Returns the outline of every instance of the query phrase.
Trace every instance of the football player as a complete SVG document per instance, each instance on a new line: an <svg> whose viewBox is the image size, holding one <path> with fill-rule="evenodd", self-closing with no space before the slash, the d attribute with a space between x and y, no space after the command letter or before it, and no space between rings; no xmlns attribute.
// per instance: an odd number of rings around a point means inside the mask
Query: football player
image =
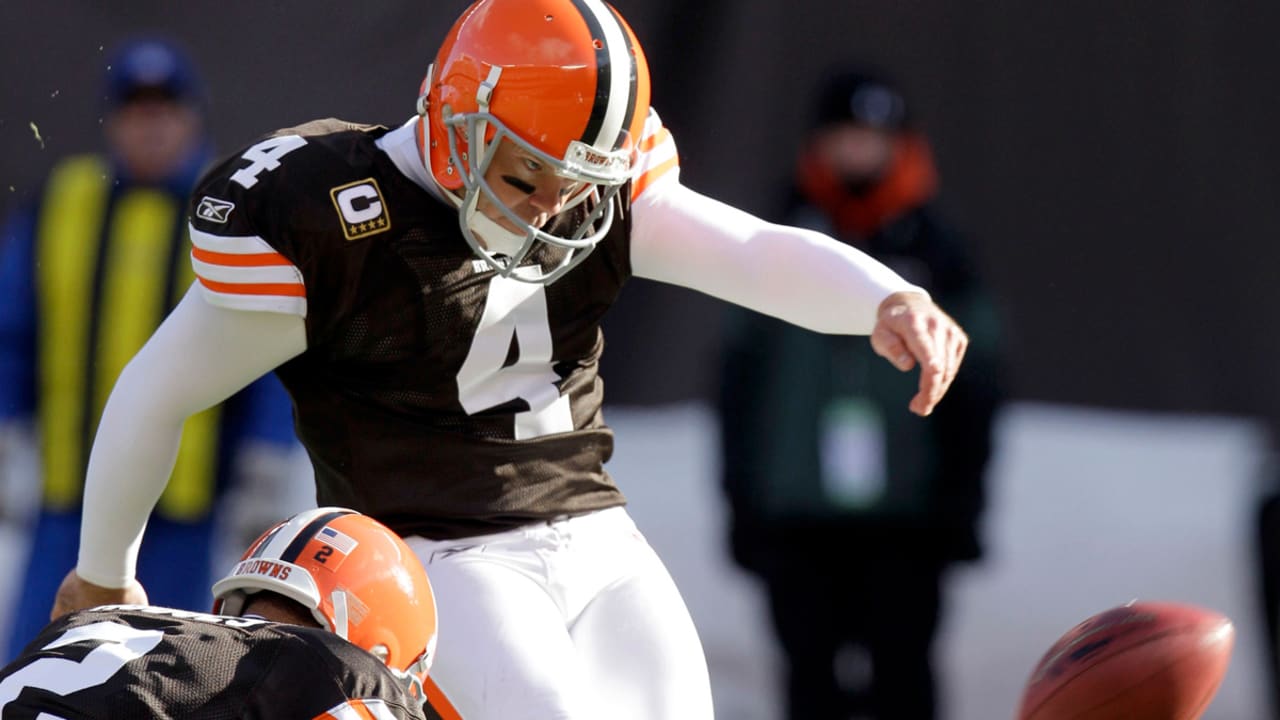
<svg viewBox="0 0 1280 720"><path fill-rule="evenodd" d="M381 523L350 510L330 507L302 512L268 530L251 545L239 563L213 586L215 615L139 605L104 606L70 614L46 627L16 660L0 671L0 715L6 718L285 718L303 720L381 720L422 718L423 685L434 651L436 615L431 587L421 565L403 541Z"/></svg>
<svg viewBox="0 0 1280 720"><path fill-rule="evenodd" d="M859 251L814 232L770 224L681 185L675 141L649 105L649 75L639 41L621 17L601 0L478 0L457 19L425 76L414 118L394 129L323 120L264 136L214 167L193 195L191 226L198 283L132 362L111 395L92 453L78 566L65 579L53 612L145 597L132 569L137 536L165 478L182 418L273 369L293 396L296 428L313 461L320 503L356 507L402 533L431 573L442 624L439 654L426 694L439 715L477 720L624 718L699 720L713 716L706 662L691 620L670 576L624 510L625 499L604 468L614 442L601 414L601 319L631 275L687 286L822 332L869 335L877 352L903 371L921 368L911 410L927 415L943 396L961 361L968 338L926 293Z"/></svg>

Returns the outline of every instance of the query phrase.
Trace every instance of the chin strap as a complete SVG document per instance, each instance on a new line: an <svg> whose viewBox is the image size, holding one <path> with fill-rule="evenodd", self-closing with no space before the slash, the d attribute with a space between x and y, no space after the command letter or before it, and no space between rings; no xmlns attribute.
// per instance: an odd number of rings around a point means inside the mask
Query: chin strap
<svg viewBox="0 0 1280 720"><path fill-rule="evenodd" d="M390 668L392 672L408 686L411 694L419 700L424 706L427 700L423 683L423 678L427 676L433 661L436 641L436 636L432 635L428 645L421 654L409 667L406 672Z"/></svg>
<svg viewBox="0 0 1280 720"><path fill-rule="evenodd" d="M481 82L476 92L477 114L481 119L477 124L477 128L468 140L471 157L468 161L471 172L478 180L487 166L485 159L488 149L486 142L488 124L483 118L488 116L493 92L496 88L502 73L502 66L493 65L490 70L485 80ZM458 168L460 173L463 168Z"/></svg>
<svg viewBox="0 0 1280 720"><path fill-rule="evenodd" d="M345 640L349 640L349 618L347 596L345 592L341 590L335 590L331 595L331 599L333 603L333 632Z"/></svg>
<svg viewBox="0 0 1280 720"><path fill-rule="evenodd" d="M410 694L418 703L420 707L425 705L427 700L422 678L417 674L388 667L392 674L405 684Z"/></svg>

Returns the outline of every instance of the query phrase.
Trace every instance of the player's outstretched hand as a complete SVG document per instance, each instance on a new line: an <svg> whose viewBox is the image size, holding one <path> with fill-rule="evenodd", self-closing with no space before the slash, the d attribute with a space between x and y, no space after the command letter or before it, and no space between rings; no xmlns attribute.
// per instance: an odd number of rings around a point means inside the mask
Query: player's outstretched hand
<svg viewBox="0 0 1280 720"><path fill-rule="evenodd" d="M908 371L918 364L921 368L918 392L908 404L911 411L922 416L929 415L948 390L957 373L968 344L968 336L957 323L926 296L917 292L898 292L889 296L879 306L876 325L870 337L873 350L903 372Z"/></svg>
<svg viewBox="0 0 1280 720"><path fill-rule="evenodd" d="M89 582L81 578L73 569L66 576L58 589L50 616L51 621L73 611L110 604L128 604L147 605L148 601L145 591L141 584L134 580L122 588L107 588Z"/></svg>

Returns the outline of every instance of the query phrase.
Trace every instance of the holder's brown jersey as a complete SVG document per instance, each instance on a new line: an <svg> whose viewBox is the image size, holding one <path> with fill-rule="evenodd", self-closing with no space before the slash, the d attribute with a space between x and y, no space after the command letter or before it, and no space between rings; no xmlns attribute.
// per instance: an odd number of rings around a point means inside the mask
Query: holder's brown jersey
<svg viewBox="0 0 1280 720"><path fill-rule="evenodd" d="M459 230L458 212L408 177L376 142L388 130L327 120L276 133L215 166L192 196L193 258L206 300L228 307L296 313L305 316L308 350L276 370L295 401L295 426L315 465L319 504L351 507L376 517L400 533L446 538L494 532L533 521L622 505L625 499L602 467L612 453L613 437L601 418L602 383L596 370L603 345L600 322L629 276L629 204L623 199L610 233L582 263L548 287L501 277L473 253ZM544 247L531 257L549 270L561 251Z"/></svg>
<svg viewBox="0 0 1280 720"><path fill-rule="evenodd" d="M70 614L46 627L14 661L0 671L0 716L7 720L59 719L64 720L227 720L243 718L286 720L411 720L425 717L403 684L376 657L323 629L141 606L108 606Z"/></svg>

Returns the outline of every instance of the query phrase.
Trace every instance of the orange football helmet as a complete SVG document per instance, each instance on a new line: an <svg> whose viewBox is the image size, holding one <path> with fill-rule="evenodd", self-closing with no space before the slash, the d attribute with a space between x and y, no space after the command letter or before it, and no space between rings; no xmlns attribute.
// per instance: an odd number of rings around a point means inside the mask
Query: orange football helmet
<svg viewBox="0 0 1280 720"><path fill-rule="evenodd" d="M478 0L461 15L446 37L420 89L418 131L426 170L458 207L460 227L471 248L502 275L532 282L550 283L586 257L612 226L617 191L630 179L634 153L649 107L649 73L644 54L632 30L614 9L600 0ZM528 224L498 200L484 176L498 142L505 139L532 154L561 177L579 184L560 213L582 204L581 222L557 234ZM564 257L553 269L544 272L540 267L517 267L539 242L565 249ZM510 233L475 211L482 194L516 227L526 228L523 235ZM503 253L493 252L494 235L505 232ZM486 244L476 240L477 226L481 227Z"/></svg>
<svg viewBox="0 0 1280 720"><path fill-rule="evenodd" d="M398 535L372 518L344 508L326 507L301 512L267 530L252 544L231 571L213 585L214 613L240 616L249 595L262 591L275 592L307 607L322 626L380 658L423 699L422 687L434 655L437 617L433 593L425 571L416 556Z"/></svg>

